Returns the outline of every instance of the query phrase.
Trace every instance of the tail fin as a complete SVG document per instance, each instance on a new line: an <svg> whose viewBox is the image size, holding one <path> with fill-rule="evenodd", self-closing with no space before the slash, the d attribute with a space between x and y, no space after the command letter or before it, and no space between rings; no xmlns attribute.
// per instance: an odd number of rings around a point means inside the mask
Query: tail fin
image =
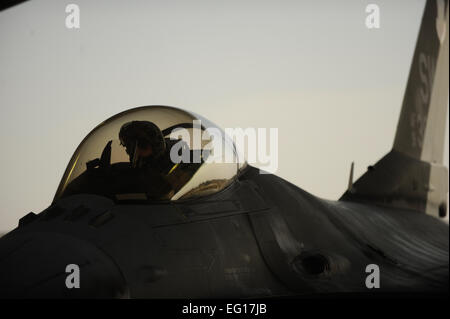
<svg viewBox="0 0 450 319"><path fill-rule="evenodd" d="M443 165L445 130L447 116L449 75L449 30L448 21L449 9L448 0L428 0L425 6L404 98L393 147L391 151L372 167L342 196L341 200L367 201L390 206L417 210L436 216L444 217L446 215L448 186L448 171Z"/></svg>

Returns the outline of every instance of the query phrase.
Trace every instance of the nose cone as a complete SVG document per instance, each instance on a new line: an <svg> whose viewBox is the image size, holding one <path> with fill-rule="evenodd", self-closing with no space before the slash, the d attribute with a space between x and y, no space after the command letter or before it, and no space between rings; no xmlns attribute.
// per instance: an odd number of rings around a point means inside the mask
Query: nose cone
<svg viewBox="0 0 450 319"><path fill-rule="evenodd" d="M99 249L89 243L70 236L56 233L34 233L22 234L13 232L0 239L0 298L119 298L127 296L125 281L114 261Z"/></svg>

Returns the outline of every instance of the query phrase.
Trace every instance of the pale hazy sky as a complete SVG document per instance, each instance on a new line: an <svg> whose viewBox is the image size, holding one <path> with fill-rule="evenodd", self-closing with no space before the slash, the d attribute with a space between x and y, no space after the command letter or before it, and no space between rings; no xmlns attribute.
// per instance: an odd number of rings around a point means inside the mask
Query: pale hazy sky
<svg viewBox="0 0 450 319"><path fill-rule="evenodd" d="M345 191L351 162L355 161L355 179L391 149L424 4L424 0L382 1L205 1L143 1L33 0L0 13L0 141L2 145L0 191L1 197L0 232L16 227L18 218L32 211L38 213L49 205L72 153L87 133L103 120L123 110L137 106L157 104L177 106L200 114L223 127L279 127L279 166L278 175L320 197L336 199ZM365 6L370 3L379 4L381 11L381 29L365 28ZM81 11L81 29L65 28L65 6L70 3L78 4ZM448 167L448 147L445 162Z"/></svg>

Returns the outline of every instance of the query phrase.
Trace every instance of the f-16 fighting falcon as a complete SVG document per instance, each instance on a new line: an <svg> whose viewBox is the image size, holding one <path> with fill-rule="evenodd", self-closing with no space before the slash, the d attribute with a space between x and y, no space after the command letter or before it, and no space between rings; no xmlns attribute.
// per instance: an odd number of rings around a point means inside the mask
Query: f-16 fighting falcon
<svg viewBox="0 0 450 319"><path fill-rule="evenodd" d="M448 43L448 1L430 1L425 6L392 149L355 182L351 180L338 201L321 199L272 174L264 174L241 158L232 140L211 122L197 114L177 108L162 106L148 106L131 109L111 117L92 130L74 152L50 206L39 214L29 213L19 220L18 227L0 239L0 298L238 298L323 295L346 293L373 293L448 292L449 225L441 220L447 213L448 171L443 165L444 142L448 103L449 58ZM223 133L200 143L193 143L190 137L196 134L203 135L213 129ZM219 154L232 154L233 161L208 160ZM378 273L380 279L371 281L367 268ZM78 282L70 277L77 272Z"/></svg>

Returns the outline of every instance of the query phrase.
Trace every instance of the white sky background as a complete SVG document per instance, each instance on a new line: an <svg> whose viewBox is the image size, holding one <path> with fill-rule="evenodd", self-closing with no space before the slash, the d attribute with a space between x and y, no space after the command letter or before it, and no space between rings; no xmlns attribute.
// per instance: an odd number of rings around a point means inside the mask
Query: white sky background
<svg viewBox="0 0 450 319"><path fill-rule="evenodd" d="M15 227L19 218L31 211L38 213L49 205L72 153L87 133L103 120L123 110L137 106L157 104L177 106L200 114L223 127L279 127L279 166L278 175L320 197L337 199L346 189L351 161L355 161L355 179L391 149L424 4L423 0L383 1L156 1L81 1L33 0L0 13L0 141L2 148L0 171L0 232ZM379 4L381 11L381 28L369 30L365 26L365 6L370 3ZM81 29L65 28L65 6L70 3L79 4L81 12ZM448 147L444 161L448 167Z"/></svg>

